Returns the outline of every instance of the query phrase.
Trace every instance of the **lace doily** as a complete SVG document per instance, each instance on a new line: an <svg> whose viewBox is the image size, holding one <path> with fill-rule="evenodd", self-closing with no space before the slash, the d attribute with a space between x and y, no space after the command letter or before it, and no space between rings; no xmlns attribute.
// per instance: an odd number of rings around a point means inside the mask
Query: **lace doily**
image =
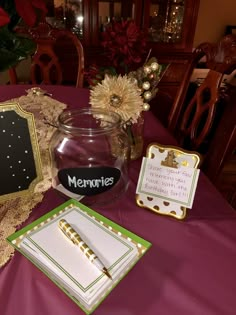
<svg viewBox="0 0 236 315"><path fill-rule="evenodd" d="M49 148L49 142L55 130L54 126L60 113L68 106L46 95L46 91L37 88L33 88L25 92L29 94L13 99L6 101L9 102L17 102L23 110L30 112L34 114L35 123L41 158L42 166L43 180L36 185L33 195L25 196L5 201L0 203L0 267L4 265L14 253L14 248L6 242L6 237L15 232L17 227L25 221L29 216L32 210L43 198L43 193L51 187L50 157Z"/></svg>

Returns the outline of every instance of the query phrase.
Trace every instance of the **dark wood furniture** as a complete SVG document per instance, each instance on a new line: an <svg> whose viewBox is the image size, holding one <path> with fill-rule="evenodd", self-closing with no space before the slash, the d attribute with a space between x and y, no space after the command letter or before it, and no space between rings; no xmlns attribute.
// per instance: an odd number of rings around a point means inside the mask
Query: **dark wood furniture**
<svg viewBox="0 0 236 315"><path fill-rule="evenodd" d="M193 48L193 43L199 5L200 1L152 1L148 0L143 7L144 13L144 18L143 23L144 29L154 29L163 28L165 31L160 40L152 36L149 43L152 50L152 55L156 56L160 63L171 64L159 84L159 93L156 98L152 101L152 111L165 126L168 126L168 117L174 101L181 86L182 81L187 71ZM161 20L158 15L155 18L155 10L158 6L160 11L169 12L165 17L164 21ZM175 29L180 27L180 31L175 36ZM165 102L165 106L163 106L163 99ZM177 15L177 19L173 17ZM159 19L156 24L155 21ZM179 22L174 23L175 20Z"/></svg>
<svg viewBox="0 0 236 315"><path fill-rule="evenodd" d="M203 164L202 169L208 177L217 188L234 208L236 209L236 86L228 86L227 94L230 101L225 108L224 113L218 125Z"/></svg>
<svg viewBox="0 0 236 315"><path fill-rule="evenodd" d="M161 120L164 125L168 126L168 115L176 96L188 66L188 62L191 56L198 11L200 0L127 0L113 1L84 0L74 5L73 10L71 4L76 2L69 0L65 1L66 7L54 7L54 13L52 9L52 1L48 0L48 7L50 8L52 23L57 23L55 19L61 11L60 18L65 20L64 25L71 28L77 35L80 39L83 45L85 53L85 68L94 63L102 65L102 57L103 50L100 44L101 33L113 18L132 18L141 29L147 33L148 37L148 46L147 53L150 47L152 50L151 56L155 56L160 63L171 64L159 84L159 88L160 92L152 103L152 109L156 116ZM68 23L68 20L73 20L75 24ZM163 108L163 99L166 101L165 108ZM78 18L72 18L73 14Z"/></svg>
<svg viewBox="0 0 236 315"><path fill-rule="evenodd" d="M192 74L194 70L197 66L200 60L204 60L204 67L210 70L214 70L221 74L219 84L222 80L225 74L231 74L236 67L236 35L226 35L217 43L210 43L206 42L199 45L194 51L187 65L185 74L182 81L180 88L177 93L175 101L170 111L168 119L168 128L173 132L178 124L178 120L183 111L183 108L187 93L190 83L190 79Z"/></svg>
<svg viewBox="0 0 236 315"><path fill-rule="evenodd" d="M55 28L46 22L42 22L36 27L30 29L20 28L20 32L27 34L37 44L35 53L31 56L30 77L30 83L35 84L54 84L71 85L82 88L84 80L84 50L82 44L77 36L69 29L61 29ZM15 69L11 68L9 71L11 85L17 83L17 77Z"/></svg>
<svg viewBox="0 0 236 315"><path fill-rule="evenodd" d="M229 74L236 69L236 35L227 35L218 43L204 43L197 47L189 64L185 79L182 83L181 88L169 116L169 129L175 136L178 140L179 145L186 149L195 150L204 155L202 168L206 174L230 202L235 202L236 188L236 157L235 153L236 149L236 87L227 85L223 87L222 83L224 75ZM190 100L186 99L187 92L190 84L190 80L191 72L196 64L204 56L206 68L209 70L207 75ZM229 169L229 162L231 166Z"/></svg>
<svg viewBox="0 0 236 315"><path fill-rule="evenodd" d="M184 147L192 150L201 151L201 146L205 143L213 125L213 121L215 116L216 106L219 99L219 90L222 78L221 73L211 70L203 82L196 91L189 103L185 107L179 120L179 123L176 127L175 134L178 139L179 144Z"/></svg>
<svg viewBox="0 0 236 315"><path fill-rule="evenodd" d="M47 23L42 23L38 28L30 31L32 38L37 42L37 50L32 58L31 75L32 83L54 84L73 85L77 87L83 87L84 67L84 49L78 37L68 29L59 29L53 28ZM73 62L73 67L70 67Z"/></svg>

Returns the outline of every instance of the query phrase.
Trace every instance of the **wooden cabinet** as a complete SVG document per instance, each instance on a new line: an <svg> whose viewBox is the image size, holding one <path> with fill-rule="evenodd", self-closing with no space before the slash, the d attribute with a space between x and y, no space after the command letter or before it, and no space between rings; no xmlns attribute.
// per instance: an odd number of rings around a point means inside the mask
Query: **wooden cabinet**
<svg viewBox="0 0 236 315"><path fill-rule="evenodd" d="M134 19L137 25L141 28L147 31L151 47L157 52L169 50L188 51L192 50L193 39L194 35L199 5L200 0L109 0L53 0L47 0L48 12L48 17L51 22L61 26L69 27L80 37L86 46L99 46L100 33L112 19L129 18Z"/></svg>
<svg viewBox="0 0 236 315"><path fill-rule="evenodd" d="M150 0L146 0L143 9L144 14L143 23L143 28L148 30L153 49L157 51L157 52L169 50L182 51L191 51L192 48L199 5L199 0Z"/></svg>
<svg viewBox="0 0 236 315"><path fill-rule="evenodd" d="M149 45L152 50L152 55L157 57L159 62L169 64L169 67L167 71L159 84L159 92L156 98L152 101L151 108L155 114L162 122L166 127L168 123L168 115L185 72L188 66L188 64L193 48L193 43L200 0L171 0L167 1L159 0L146 0L143 7L144 17L142 21L142 25L143 29L148 30L149 38Z"/></svg>
<svg viewBox="0 0 236 315"><path fill-rule="evenodd" d="M160 92L157 97L152 103L152 108L156 114L165 125L167 125L168 113L175 97L184 73L193 48L193 42L199 5L200 0L109 0L105 0L101 1L97 0L54 0L54 11L50 17L52 21L58 19L58 12L60 11L62 24L70 27L80 37L85 49L85 63L88 65L94 62L99 63L102 50L100 44L101 32L105 29L107 24L114 18L132 18L140 28L147 32L148 38L148 45L152 50L151 55L156 57L160 63L171 64L161 81L159 87ZM168 101L164 111L161 103L163 99L163 94ZM53 1L49 0L48 3Z"/></svg>

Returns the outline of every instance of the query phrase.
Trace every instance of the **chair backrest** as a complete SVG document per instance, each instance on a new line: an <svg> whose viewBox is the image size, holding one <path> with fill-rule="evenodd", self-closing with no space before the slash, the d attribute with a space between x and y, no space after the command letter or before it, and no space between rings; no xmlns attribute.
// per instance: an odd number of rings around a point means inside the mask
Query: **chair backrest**
<svg viewBox="0 0 236 315"><path fill-rule="evenodd" d="M208 43L208 42L200 44L194 51L190 60L184 76L182 82L171 109L168 119L168 127L173 133L178 126L179 129L179 122L184 112L184 108L186 99L187 92L190 84L190 81L193 71L197 66L200 60L204 57L205 68L209 69L209 71L215 71L220 73L222 77L221 80L225 74L230 74L236 67L236 35L227 35L222 38L218 43ZM216 82L217 86L219 82L217 77ZM213 86L213 80L210 85ZM207 80L209 81L209 77Z"/></svg>
<svg viewBox="0 0 236 315"><path fill-rule="evenodd" d="M211 143L203 162L201 168L203 171L212 182L233 207L236 209L236 86L232 86L228 88L228 92L230 96L230 101L227 107L224 112L224 114L218 125Z"/></svg>
<svg viewBox="0 0 236 315"><path fill-rule="evenodd" d="M219 43L215 44L206 43L202 44L194 51L193 56L183 82L181 92L178 96L169 117L169 128L176 137L180 146L186 149L197 151L202 154L202 162L201 169L222 193L225 198L235 207L236 199L236 104L236 87L229 84L223 84L224 74L231 74L236 68L236 35L226 35ZM208 70L207 76L197 88L190 98L189 102L185 102L192 72L197 63L204 55L205 59L205 65ZM230 160L230 172L228 175L224 170L228 168Z"/></svg>
<svg viewBox="0 0 236 315"><path fill-rule="evenodd" d="M218 125L213 138L211 142L203 163L202 168L205 172L208 177L214 182L216 182L217 178L225 165L225 161L228 161L233 155L236 162L236 86L229 86L228 91L230 102L226 107L223 115ZM235 183L235 190L236 188L236 181ZM235 176L236 174L236 168L235 170Z"/></svg>
<svg viewBox="0 0 236 315"><path fill-rule="evenodd" d="M55 36L56 40L54 44L54 51L58 58L59 63L62 69L63 84L70 85L74 82L76 83L76 87L83 87L84 79L84 52L83 47L80 41L77 36L70 31L66 30L61 31L57 30L52 31L52 35ZM74 57L77 56L77 58Z"/></svg>
<svg viewBox="0 0 236 315"><path fill-rule="evenodd" d="M230 74L236 67L236 36L232 35L227 35L217 44L204 43L197 47L193 54L193 57L189 66L189 77L187 82L187 75L182 84L182 95L178 96L170 114L169 129L175 134L180 145L186 149L195 150L201 153L205 153L205 151L208 147L210 137L211 137L218 122L223 114L226 105L223 96L221 84L223 79L224 74ZM190 82L190 74L196 64L204 55L206 59L206 66L209 70L207 75L190 100L187 104L184 102Z"/></svg>
<svg viewBox="0 0 236 315"><path fill-rule="evenodd" d="M188 149L199 151L200 153L204 153L204 148L202 147L207 145L206 141L209 134L213 125L213 121L215 116L216 108L217 103L219 99L219 88L222 81L222 74L213 70L210 70L207 75L204 81L197 89L194 95L190 101L185 108L180 121L179 126L176 131L176 135L178 139L179 144L185 148Z"/></svg>
<svg viewBox="0 0 236 315"><path fill-rule="evenodd" d="M55 84L74 85L77 87L83 87L84 67L84 52L83 47L78 37L69 30L65 29L59 29L53 28L50 24L43 22L45 23L40 23L36 29L31 29L30 34L37 44L36 52L32 58L31 75L32 83Z"/></svg>
<svg viewBox="0 0 236 315"><path fill-rule="evenodd" d="M37 47L32 59L30 73L30 80L32 84L50 84L73 85L77 87L82 87L84 79L84 52L83 47L78 37L69 30L65 29L58 29L54 28L49 24L45 22L41 22L36 28L28 29L27 32L36 43ZM15 83L17 82L15 69L10 69L9 74L11 79L11 83Z"/></svg>

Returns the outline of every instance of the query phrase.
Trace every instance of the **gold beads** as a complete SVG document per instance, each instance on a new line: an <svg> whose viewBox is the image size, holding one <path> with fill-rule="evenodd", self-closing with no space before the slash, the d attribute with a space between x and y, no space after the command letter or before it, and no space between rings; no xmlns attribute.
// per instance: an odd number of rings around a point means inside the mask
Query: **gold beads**
<svg viewBox="0 0 236 315"><path fill-rule="evenodd" d="M157 62L153 62L152 64L151 62L151 68L154 72L155 71L159 68L159 64Z"/></svg>
<svg viewBox="0 0 236 315"><path fill-rule="evenodd" d="M143 109L144 111L148 111L150 109L150 105L148 103L144 103L143 105Z"/></svg>
<svg viewBox="0 0 236 315"><path fill-rule="evenodd" d="M152 71L151 67L147 66L143 66L145 67L143 69L146 74L148 74L152 72Z"/></svg>
<svg viewBox="0 0 236 315"><path fill-rule="evenodd" d="M144 90L149 90L150 86L150 82L146 81L145 81L142 86Z"/></svg>
<svg viewBox="0 0 236 315"><path fill-rule="evenodd" d="M149 91L145 91L143 95L144 99L146 100L150 100L152 96L152 93Z"/></svg>

